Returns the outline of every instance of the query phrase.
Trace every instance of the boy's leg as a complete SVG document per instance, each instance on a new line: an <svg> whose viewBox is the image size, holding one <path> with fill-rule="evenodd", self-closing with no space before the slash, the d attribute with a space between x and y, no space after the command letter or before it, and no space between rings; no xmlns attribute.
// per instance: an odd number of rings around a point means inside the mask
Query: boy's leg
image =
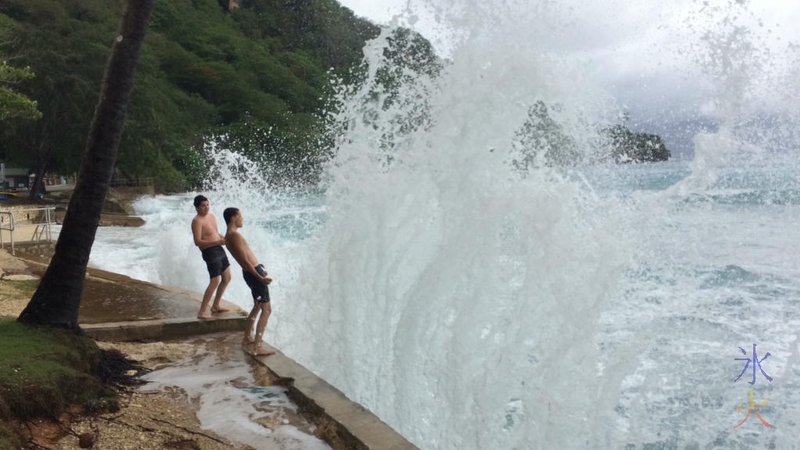
<svg viewBox="0 0 800 450"><path fill-rule="evenodd" d="M261 304L261 316L259 319L256 333L254 347L255 347L253 355L257 356L267 356L275 354L275 351L262 348L263 338L269 317L271 313L271 302L266 302Z"/></svg>
<svg viewBox="0 0 800 450"><path fill-rule="evenodd" d="M203 298L201 305L200 311L198 314L197 318L202 319L209 319L214 318L207 312L207 308L213 294L219 285L221 281L221 276L218 276L211 279L207 288L204 293Z"/></svg>
<svg viewBox="0 0 800 450"><path fill-rule="evenodd" d="M216 290L216 295L213 303L211 309L211 313L221 313L228 312L229 309L220 307L219 304L222 298L223 294L231 280L231 271L229 266L223 272L221 276L221 281L219 285Z"/></svg>
<svg viewBox="0 0 800 450"><path fill-rule="evenodd" d="M248 353L252 353L251 345L255 342L252 336L253 331L256 321L258 314L261 310L260 305L256 302L254 302L254 305L249 314L246 321L246 327L242 344L245 349Z"/></svg>

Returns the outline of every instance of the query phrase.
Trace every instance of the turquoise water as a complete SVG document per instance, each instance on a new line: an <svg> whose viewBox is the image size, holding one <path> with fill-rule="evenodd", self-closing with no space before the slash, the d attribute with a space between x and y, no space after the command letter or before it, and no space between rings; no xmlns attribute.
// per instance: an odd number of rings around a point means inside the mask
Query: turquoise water
<svg viewBox="0 0 800 450"><path fill-rule="evenodd" d="M800 411L797 406L798 304L800 297L797 218L798 189L793 166L776 162L720 169L718 181L706 190L663 200L668 203L637 225L639 246L621 281L619 290L601 319L606 337L600 347L612 353L628 354L627 373L620 378L623 387L615 407L616 420L637 437L624 448L797 448L790 436L795 434ZM635 176L621 178L622 186L633 196L649 191L656 195L688 173L677 164L622 170ZM752 387L751 365L739 381L733 382L745 365L734 358L751 358L753 344L757 344L760 360L768 351L770 355L761 366L774 379L770 382L759 371ZM755 407L765 400L769 402L758 411L772 427L765 427L753 413L741 427L733 429L746 415L750 389L754 389ZM744 402L743 413L736 412L740 402Z"/></svg>

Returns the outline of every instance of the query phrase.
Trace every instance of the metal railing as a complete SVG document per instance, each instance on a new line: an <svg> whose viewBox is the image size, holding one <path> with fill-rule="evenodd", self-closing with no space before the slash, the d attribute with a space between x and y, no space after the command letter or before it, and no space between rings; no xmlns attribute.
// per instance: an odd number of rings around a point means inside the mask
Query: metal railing
<svg viewBox="0 0 800 450"><path fill-rule="evenodd" d="M8 233L12 254L15 254L15 242L52 242L52 226L55 225L55 207L40 207L38 208L28 208L0 211L0 248L4 248L5 244L4 235L7 230ZM19 220L15 219L15 215L20 215L25 213L27 220Z"/></svg>

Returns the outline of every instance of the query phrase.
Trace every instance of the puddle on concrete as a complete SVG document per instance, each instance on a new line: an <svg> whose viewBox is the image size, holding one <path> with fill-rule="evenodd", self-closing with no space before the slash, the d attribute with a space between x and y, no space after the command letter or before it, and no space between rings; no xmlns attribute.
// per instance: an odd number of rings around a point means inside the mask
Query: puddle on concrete
<svg viewBox="0 0 800 450"><path fill-rule="evenodd" d="M299 414L297 406L288 398L284 386L260 386L253 375L253 368L240 348L241 335L237 333L200 338L190 341L197 349L193 356L182 361L159 368L143 377L149 384L142 387L142 391L159 390L169 386L181 388L197 407L197 416L203 429L209 430L236 443L250 446L257 449L289 449L306 450L331 449L328 444L312 435L316 427Z"/></svg>

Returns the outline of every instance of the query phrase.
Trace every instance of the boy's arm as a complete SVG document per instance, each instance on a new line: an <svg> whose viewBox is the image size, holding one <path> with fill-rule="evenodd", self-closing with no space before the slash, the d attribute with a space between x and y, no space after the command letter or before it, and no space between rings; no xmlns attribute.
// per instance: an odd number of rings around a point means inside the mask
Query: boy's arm
<svg viewBox="0 0 800 450"><path fill-rule="evenodd" d="M223 242L219 245L225 245L225 236L220 233L214 216L212 215L210 215L214 228L214 230L216 230L219 237L222 241Z"/></svg>

